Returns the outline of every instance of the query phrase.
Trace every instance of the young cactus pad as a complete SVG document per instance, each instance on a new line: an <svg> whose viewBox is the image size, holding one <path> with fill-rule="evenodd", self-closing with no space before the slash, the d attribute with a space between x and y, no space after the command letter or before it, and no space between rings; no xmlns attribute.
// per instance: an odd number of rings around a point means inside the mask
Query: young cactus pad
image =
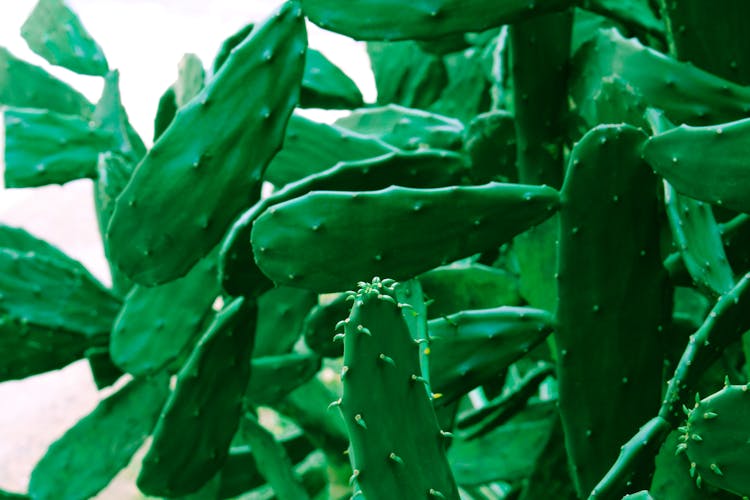
<svg viewBox="0 0 750 500"><path fill-rule="evenodd" d="M337 403L342 412L351 443L349 454L353 469L353 476L366 499L381 499L427 500L434 498L458 500L459 496L445 453L445 438L441 432L421 375L418 346L412 339L396 298L394 281L376 278L370 283L360 283L358 292L349 292L355 301L350 314L341 324L344 328L343 398Z"/></svg>
<svg viewBox="0 0 750 500"><path fill-rule="evenodd" d="M725 386L718 392L698 402L695 407L688 412L687 424L680 429L684 431L677 448L678 452L685 451L691 463L690 475L699 482L705 482L744 497L750 496L750 392L747 385Z"/></svg>

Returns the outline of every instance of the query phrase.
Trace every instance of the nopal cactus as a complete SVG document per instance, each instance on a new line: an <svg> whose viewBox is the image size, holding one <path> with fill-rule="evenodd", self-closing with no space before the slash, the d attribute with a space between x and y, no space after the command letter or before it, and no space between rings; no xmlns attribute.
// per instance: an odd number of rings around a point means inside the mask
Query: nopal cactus
<svg viewBox="0 0 750 500"><path fill-rule="evenodd" d="M266 20L253 19L226 39L209 69L192 53L175 62L175 79L154 110L155 144L147 145L130 123L119 92L119 73L73 11L61 0L40 0L20 30L30 49L52 64L104 80L102 96L96 104L56 77L0 48L0 81L5 187L16 189L89 178L94 184L95 208L114 285L106 288L64 252L20 228L0 227L0 382L23 379L80 361L88 363L95 383L111 393L50 446L33 470L26 493L0 492L0 498L79 499L100 495L146 442L148 449L126 477L145 494L167 498L394 499L512 499L733 498L750 495L747 415L750 374L750 171L750 51L745 34L746 2L685 0L413 0L284 0ZM366 44L378 92L376 103L365 103L358 86L322 53L308 48L307 21ZM305 108L345 110L335 123L319 123L296 111Z"/></svg>

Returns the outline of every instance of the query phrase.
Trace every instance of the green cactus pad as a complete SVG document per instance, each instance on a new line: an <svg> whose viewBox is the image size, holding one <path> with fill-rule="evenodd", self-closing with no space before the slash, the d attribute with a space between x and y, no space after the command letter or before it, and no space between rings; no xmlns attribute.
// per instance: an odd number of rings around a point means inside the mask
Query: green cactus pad
<svg viewBox="0 0 750 500"><path fill-rule="evenodd" d="M285 287L277 287L266 292L258 298L258 316L253 357L273 356L288 353L300 337L304 320L309 311L319 302L317 294L304 289Z"/></svg>
<svg viewBox="0 0 750 500"><path fill-rule="evenodd" d="M750 185L750 171L745 160L750 152L750 118L734 122L706 127L692 127L684 125L654 136L648 140L643 149L644 158L658 174L663 176L679 192L696 199L743 212L750 212L750 197L747 190ZM705 168L705 164L711 164L710 170Z"/></svg>
<svg viewBox="0 0 750 500"><path fill-rule="evenodd" d="M64 67L74 72L85 75L102 76L106 75L109 70L106 58L101 48L84 28L76 14L67 6L63 0L39 0L31 13L21 28L21 34L31 50L52 64Z"/></svg>
<svg viewBox="0 0 750 500"><path fill-rule="evenodd" d="M263 272L277 283L307 288L320 292L340 291L349 287L364 275L386 272L398 278L409 278L435 267L501 245L513 236L546 219L557 209L558 192L546 187L491 183L483 186L418 189L395 187L373 192L339 192L315 191L296 199L276 205L265 211L254 223L251 238L256 261ZM357 246L368 251L356 252L349 251L352 234L357 234ZM307 248L304 258L297 252L297 248Z"/></svg>
<svg viewBox="0 0 750 500"><path fill-rule="evenodd" d="M437 268L421 275L418 278L425 295L431 300L427 310L429 319L438 318L465 310L486 309L501 306L519 306L522 301L519 291L518 279L508 271L475 263L471 264L460 263Z"/></svg>
<svg viewBox="0 0 750 500"><path fill-rule="evenodd" d="M433 112L452 117L467 123L479 114L490 110L492 98L491 91L491 82L488 78L484 52L478 47L471 47L464 51L448 55L443 58L447 73L448 80L439 97L428 109Z"/></svg>
<svg viewBox="0 0 750 500"><path fill-rule="evenodd" d="M511 66L514 89L514 112L517 142L519 182L531 184L546 184L559 189L563 178L563 151L567 122L568 95L567 88L571 34L573 17L572 10L537 17L514 25L510 27ZM541 66L537 61L546 61Z"/></svg>
<svg viewBox="0 0 750 500"><path fill-rule="evenodd" d="M78 333L91 338L107 334L121 304L77 262L69 258L64 260L57 259L33 252L20 252L4 247L0 252L0 294L2 298L0 310L7 319L55 330L65 330Z"/></svg>
<svg viewBox="0 0 750 500"><path fill-rule="evenodd" d="M125 373L117 367L111 359L108 347L104 347L93 347L86 350L85 355L88 362L95 385L100 390L112 386Z"/></svg>
<svg viewBox="0 0 750 500"><path fill-rule="evenodd" d="M583 45L576 55L573 68L574 77L571 84L571 97L581 112L589 116L596 116L595 111L590 109L597 104L592 99L599 91L606 77L618 77L632 87L637 95L641 96L647 105L663 109L671 120L678 123L707 124L738 119L750 115L750 89L730 82L685 63L677 61L651 48L642 45L637 39L625 39L614 29L600 30L593 40Z"/></svg>
<svg viewBox="0 0 750 500"><path fill-rule="evenodd" d="M324 357L335 358L343 356L343 343L333 341L336 324L344 317L346 317L350 309L350 305L345 294L341 294L329 302L320 304L311 309L304 321L302 330L305 343L312 351Z"/></svg>
<svg viewBox="0 0 750 500"><path fill-rule="evenodd" d="M97 177L95 182L94 197L97 219L103 243L105 256L109 259L111 254L109 241L106 237L106 230L114 210L116 199L127 184L132 173L134 165L118 154L107 152L99 155L97 167ZM110 271L112 278L113 290L119 297L124 297L133 286L132 281L115 267L110 266Z"/></svg>
<svg viewBox="0 0 750 500"><path fill-rule="evenodd" d="M221 280L225 290L232 295L254 296L261 293L271 285L252 259L252 248L250 242L251 231L254 221L268 208L276 204L296 198L314 190L361 190L384 188L393 185L424 188L458 184L464 180L467 167L463 157L458 154L444 151L423 150L418 152L391 153L365 160L339 163L326 170L289 184L269 197L260 201L235 221L225 237L222 246L220 264Z"/></svg>
<svg viewBox="0 0 750 500"><path fill-rule="evenodd" d="M173 121L177 111L176 94L173 85L166 89L160 98L154 120L154 128L153 141L155 143Z"/></svg>
<svg viewBox="0 0 750 500"><path fill-rule="evenodd" d="M307 53L300 95L300 108L350 109L359 107L364 104L362 94L356 85L347 75L320 52L311 48Z"/></svg>
<svg viewBox="0 0 750 500"><path fill-rule="evenodd" d="M82 358L85 352L92 344L92 340L86 336L76 332L71 332L64 330L47 328L7 318L0 318L0 381L17 380L41 373L62 368L69 364Z"/></svg>
<svg viewBox="0 0 750 500"><path fill-rule="evenodd" d="M461 149L464 125L456 119L417 109L408 108L395 104L368 108L356 110L347 116L337 120L335 124L361 134L375 136L397 148L404 150L411 150L429 148L452 150Z"/></svg>
<svg viewBox="0 0 750 500"><path fill-rule="evenodd" d="M4 151L6 187L15 188L35 187L50 184L63 184L73 180L85 178L95 178L97 174L97 159L100 152L110 149L114 142L112 135L94 128L88 120L79 116L58 114L52 111L32 109L6 108L3 114L5 130L5 147Z"/></svg>
<svg viewBox="0 0 750 500"><path fill-rule="evenodd" d="M78 322L70 323L66 321L65 325L53 326L49 322L45 325L36 324L26 319L3 313L0 323L0 351L7 354L0 368L0 381L19 379L60 368L81 358L88 349L106 342L106 334L109 328L104 322L98 322L101 328L95 328L98 332L84 332L68 329ZM12 252L27 255L30 259L39 258L45 263L54 262L90 278L91 283L95 283L83 266L66 255L57 248L21 229L0 225L0 247ZM118 305L114 299L107 298L107 302L112 301L112 312L104 312L108 307L103 308L103 314L111 320ZM66 285L47 284L50 292L59 294ZM34 308L38 297L34 296L25 307ZM33 295L38 288L32 283L27 283ZM25 258L19 261L21 266L30 269ZM64 310L68 309L64 304L58 304ZM62 300L60 296L50 300ZM83 318L84 323L88 323L88 318Z"/></svg>
<svg viewBox="0 0 750 500"><path fill-rule="evenodd" d="M565 9L574 3L569 0L546 0L540 1L518 0L497 0L489 2L481 0L416 0L406 4L397 0L352 0L343 5L333 0L303 0L302 5L306 15L314 23L325 29L346 35L359 40L431 39L457 33L484 31L489 28L511 23L546 12Z"/></svg>
<svg viewBox="0 0 750 500"><path fill-rule="evenodd" d="M26 62L17 58L5 48L0 47L0 104L22 108L34 108L47 109L57 113L75 115L87 117L91 115L94 107L84 96L65 83L51 75L41 68Z"/></svg>
<svg viewBox="0 0 750 500"><path fill-rule="evenodd" d="M259 473L252 445L245 443L243 445L233 446L221 471L221 484L218 498L232 498L263 485L266 479ZM303 433L296 433L291 435L282 437L279 441L292 463L299 463L315 449Z"/></svg>
<svg viewBox="0 0 750 500"><path fill-rule="evenodd" d="M704 482L742 496L750 496L750 445L748 438L750 431L747 424L750 420L750 392L747 385L727 386L697 403L689 412L677 450L686 452L691 467L690 474L699 483Z"/></svg>
<svg viewBox="0 0 750 500"><path fill-rule="evenodd" d="M471 429L469 440L497 427L506 421L526 405L527 401L538 392L540 384L547 378L554 374L554 366L548 363L540 362L529 370L510 390L501 394L483 406L466 410L459 415L456 425L457 429Z"/></svg>
<svg viewBox="0 0 750 500"><path fill-rule="evenodd" d="M346 109L357 108L364 104L362 94L356 85L350 78L319 51L309 48L306 57L303 77L300 92L300 108ZM217 73L233 49L254 30L254 24L247 24L224 41L213 63L213 72Z"/></svg>
<svg viewBox="0 0 750 500"><path fill-rule="evenodd" d="M250 374L249 358L252 350L256 312L255 306L239 298L227 305L216 317L179 373L175 390L171 394L155 428L153 442L143 461L143 465L137 480L138 488L148 495L171 496L185 495L199 490L221 467L227 456L231 440L237 428L242 410L242 399Z"/></svg>
<svg viewBox="0 0 750 500"><path fill-rule="evenodd" d="M515 121L512 114L503 110L495 110L477 115L465 128L464 149L471 159L471 178L476 183L482 183L491 181L506 182L515 182L519 179L516 167L516 142Z"/></svg>
<svg viewBox="0 0 750 500"><path fill-rule="evenodd" d="M721 238L719 228L710 205L677 193L669 184L665 182L665 200L673 238L681 254L688 272L698 286L710 294L719 296L729 291L735 284L733 273L728 261Z"/></svg>
<svg viewBox="0 0 750 500"><path fill-rule="evenodd" d="M104 88L93 112L92 120L98 130L108 133L113 136L114 141L113 150L127 158L135 164L146 154L146 148L142 140L129 121L128 115L123 105L119 84L119 73L116 69L105 75Z"/></svg>
<svg viewBox="0 0 750 500"><path fill-rule="evenodd" d="M602 125L587 133L573 149L565 182L561 195L558 279L559 295L556 336L559 379L559 403L569 457L579 495L585 495L593 488L617 456L619 448L658 408L662 367L661 331L668 326L671 315L670 292L659 253L659 207L656 195L657 179L640 157L640 147L647 137L641 130L626 125ZM612 228L617 228L617 237L613 237Z"/></svg>
<svg viewBox="0 0 750 500"><path fill-rule="evenodd" d="M312 121L295 114L289 121L283 147L271 162L263 179L279 187L302 179L308 176L327 170L340 162L361 160L380 156L395 151L395 148L375 138L364 136L333 125L329 125Z"/></svg>
<svg viewBox="0 0 750 500"><path fill-rule="evenodd" d="M309 380L321 369L321 359L315 354L304 354L293 353L280 355L253 358L251 371L252 375L245 396L256 405L271 405L277 403L292 391Z"/></svg>
<svg viewBox="0 0 750 500"><path fill-rule="evenodd" d="M689 404L696 391L699 380L709 366L721 357L721 353L728 345L741 339L743 334L750 329L750 274L746 274L732 289L719 298L701 326L690 339L669 383L659 414L675 426L678 426L683 417L682 407Z"/></svg>
<svg viewBox="0 0 750 500"><path fill-rule="evenodd" d="M299 7L294 3L287 3L237 47L219 72L197 96L177 113L175 119L138 166L130 182L118 199L108 232L113 262L136 282L149 286L165 283L183 275L214 247L232 220L258 196L264 169L281 144L286 123L297 101L306 48L305 26ZM205 134L195 135L195 130L207 130ZM145 225L144 221L160 221Z"/></svg>
<svg viewBox="0 0 750 500"><path fill-rule="evenodd" d="M728 80L744 85L750 84L750 41L746 35L746 25L744 21L750 14L750 5L743 0L725 0L709 3L697 0L660 1L663 16L666 23L670 52L680 60L689 61L698 67Z"/></svg>
<svg viewBox="0 0 750 500"><path fill-rule="evenodd" d="M579 3L581 8L594 12L606 17L620 22L623 26L627 26L632 31L640 34L648 34L660 39L664 37L665 33L664 21L657 16L653 9L655 5L647 0L584 0Z"/></svg>
<svg viewBox="0 0 750 500"><path fill-rule="evenodd" d="M0 224L0 248L5 248L13 250L20 253L33 253L53 260L57 260L67 262L72 266L84 269L81 264L72 259L59 249L51 244L34 236L24 229Z"/></svg>
<svg viewBox="0 0 750 500"><path fill-rule="evenodd" d="M189 53L184 55L178 64L178 77L174 84L175 102L178 109L188 104L203 89L205 81L205 71L199 56Z"/></svg>
<svg viewBox="0 0 750 500"><path fill-rule="evenodd" d="M428 322L430 358L430 376L432 391L442 396L434 401L441 405L447 404L493 378L501 376L510 365L522 357L547 337L552 331L554 320L550 313L538 309L504 306L492 309L463 311L441 319L435 319Z"/></svg>
<svg viewBox="0 0 750 500"><path fill-rule="evenodd" d="M344 343L343 396L339 404L351 442L349 454L354 472L353 477L365 498L388 498L429 499L433 497L458 500L458 491L445 455L445 439L441 434L431 402L420 376L417 344L412 339L396 301L393 281L374 278L372 283L361 283L358 293L352 292L354 303L350 315L344 322Z"/></svg>
<svg viewBox="0 0 750 500"><path fill-rule="evenodd" d="M467 440L458 435L454 439L448 454L457 482L463 486L479 485L490 482L499 481L516 482L528 476L532 471L538 458L541 454L557 418L554 402L548 401L528 405L504 425L476 439Z"/></svg>
<svg viewBox="0 0 750 500"><path fill-rule="evenodd" d="M372 42L367 44L367 50L375 80L377 92L377 103L381 105L397 104L411 108L420 109L426 108L436 101L440 96L448 82L448 73L442 58L424 52L417 43L410 41L403 41L394 43L388 43Z"/></svg>
<svg viewBox="0 0 750 500"><path fill-rule="evenodd" d="M309 500L309 496L299 478L293 469L293 464L283 445L277 441L271 432L261 425L257 418L251 414L245 414L241 420L237 436L242 439L252 447L258 471L266 479L279 499L290 499Z"/></svg>
<svg viewBox="0 0 750 500"><path fill-rule="evenodd" d="M590 493L589 500L606 500L621 497L636 488L641 483L649 483L653 475L654 459L658 452L661 445L671 430L670 424L658 415L647 422L620 448L620 452L615 462Z"/></svg>
<svg viewBox="0 0 750 500"><path fill-rule="evenodd" d="M169 392L167 377L162 375L151 379L137 379L130 382L111 396L101 401L94 411L82 419L51 445L44 456L35 467L31 475L29 490L33 498L43 500L73 499L90 498L107 486L110 482L129 462L151 432Z"/></svg>
<svg viewBox="0 0 750 500"><path fill-rule="evenodd" d="M220 292L216 274L216 252L201 260L186 276L169 283L151 288L137 285L128 294L113 326L110 347L112 358L120 368L136 376L152 373L170 365L190 352L200 333L205 321L213 312L212 307Z"/></svg>
<svg viewBox="0 0 750 500"><path fill-rule="evenodd" d="M4 490L0 490L0 500L30 500L29 496L24 494L18 493L9 492Z"/></svg>

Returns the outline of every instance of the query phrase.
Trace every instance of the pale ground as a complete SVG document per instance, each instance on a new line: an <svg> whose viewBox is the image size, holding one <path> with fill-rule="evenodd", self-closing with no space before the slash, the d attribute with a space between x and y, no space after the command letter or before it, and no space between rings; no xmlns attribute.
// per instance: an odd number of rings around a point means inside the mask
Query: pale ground
<svg viewBox="0 0 750 500"><path fill-rule="evenodd" d="M78 13L87 28L104 49L111 66L120 70L123 99L133 124L148 143L152 136L152 122L159 96L175 79L178 62L185 52L194 52L209 66L222 40L247 22L260 20L280 4L278 0L68 0L68 4ZM100 396L96 391L86 363L76 363L62 370L19 381L0 384L0 489L25 491L33 465L44 454L46 447L79 419L94 408ZM83 263L103 282L108 283L109 278L94 215L90 181L78 181L66 185L15 191L0 189L0 223L23 227L58 246ZM29 50L18 34L21 25L35 3L31 0L0 0L0 43L18 56L45 67L57 76L66 80L95 102L101 90L101 79L78 76L59 68L51 68ZM345 38L309 26L310 45L322 51L357 82L369 102L373 100L375 91L367 57L363 46ZM99 498L121 500L140 498L132 483L132 473L118 480L118 485L102 493ZM312 112L312 118L328 120L331 116Z"/></svg>

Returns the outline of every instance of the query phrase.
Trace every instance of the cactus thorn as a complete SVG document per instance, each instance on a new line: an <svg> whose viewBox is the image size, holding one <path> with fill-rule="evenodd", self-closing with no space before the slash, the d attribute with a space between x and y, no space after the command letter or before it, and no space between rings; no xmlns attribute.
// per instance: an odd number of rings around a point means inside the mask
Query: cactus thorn
<svg viewBox="0 0 750 500"><path fill-rule="evenodd" d="M335 400L328 405L328 410L332 409L331 408L340 406L342 402L343 401L339 398L340 399Z"/></svg>
<svg viewBox="0 0 750 500"><path fill-rule="evenodd" d="M391 303L395 306L398 306L398 304L394 298L389 295L379 294L378 294L377 298Z"/></svg>
<svg viewBox="0 0 750 500"><path fill-rule="evenodd" d="M691 478L695 478L696 472L696 468L697 466L695 462L691 462L689 471Z"/></svg>
<svg viewBox="0 0 750 500"><path fill-rule="evenodd" d="M334 331L338 331L340 329L345 327L345 326L349 321L349 319L348 318L337 322Z"/></svg>
<svg viewBox="0 0 750 500"><path fill-rule="evenodd" d="M395 453L391 452L389 455L389 459L395 463L400 464L398 465L403 465L404 463L403 459Z"/></svg>
<svg viewBox="0 0 750 500"><path fill-rule="evenodd" d="M684 414L689 417L691 412L687 407L686 405L682 405L682 409Z"/></svg>
<svg viewBox="0 0 750 500"><path fill-rule="evenodd" d="M725 375L724 382L725 387L728 387L730 385L730 381L728 375Z"/></svg>
<svg viewBox="0 0 750 500"><path fill-rule="evenodd" d="M369 336L372 336L372 334L370 330L363 325L358 325L357 327L357 331L358 331L365 334Z"/></svg>
<svg viewBox="0 0 750 500"><path fill-rule="evenodd" d="M361 414L356 414L354 418L356 423L361 427L366 430L367 430L367 426Z"/></svg>
<svg viewBox="0 0 750 500"><path fill-rule="evenodd" d="M717 464L713 463L709 465L709 467L711 471L712 471L719 476L723 476L724 475L723 473Z"/></svg>
<svg viewBox="0 0 750 500"><path fill-rule="evenodd" d="M333 336L333 342L342 341L345 339L345 334L341 333L339 333Z"/></svg>
<svg viewBox="0 0 750 500"><path fill-rule="evenodd" d="M444 494L441 492L437 490L431 488L428 492L428 495L432 497L439 498L446 498Z"/></svg>
<svg viewBox="0 0 750 500"><path fill-rule="evenodd" d="M698 442L703 441L703 438L699 435L695 433L691 435L691 439Z"/></svg>
<svg viewBox="0 0 750 500"><path fill-rule="evenodd" d="M350 476L349 483L350 486L354 486L353 485L355 481L358 477L360 475L360 471L358 469L354 469L352 475Z"/></svg>
<svg viewBox="0 0 750 500"><path fill-rule="evenodd" d="M382 353L380 353L378 358L382 361L393 366L396 366L395 361L390 357Z"/></svg>
<svg viewBox="0 0 750 500"><path fill-rule="evenodd" d="M413 374L411 376L411 381L416 382L420 382L424 384L427 384L427 380L423 377Z"/></svg>
<svg viewBox="0 0 750 500"><path fill-rule="evenodd" d="M675 453L675 455L678 455L685 452L687 448L687 444L683 443L679 443L681 444L678 444Z"/></svg>

